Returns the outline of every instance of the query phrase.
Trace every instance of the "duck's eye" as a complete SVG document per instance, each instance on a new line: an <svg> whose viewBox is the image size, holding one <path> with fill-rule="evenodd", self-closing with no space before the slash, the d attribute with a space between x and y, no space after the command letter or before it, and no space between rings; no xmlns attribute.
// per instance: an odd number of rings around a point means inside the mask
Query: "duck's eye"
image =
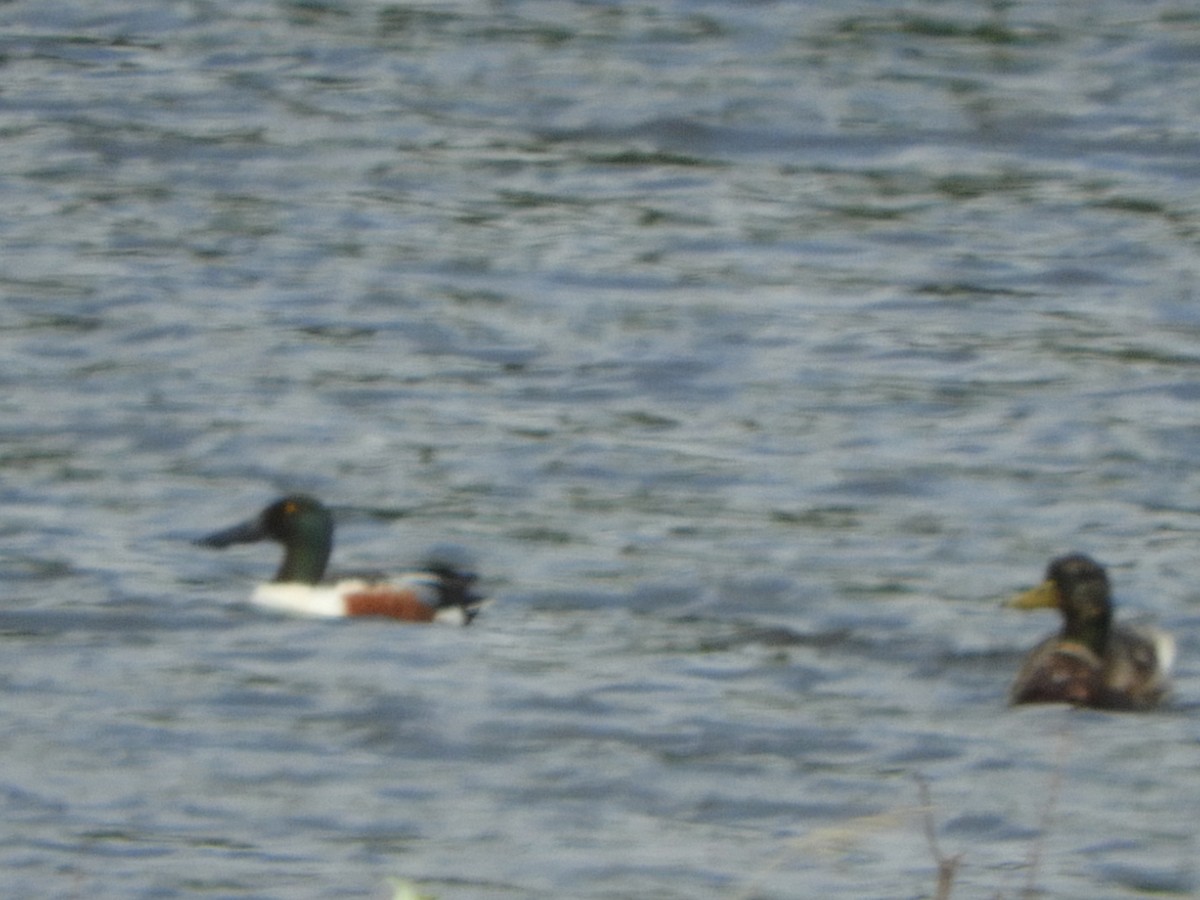
<svg viewBox="0 0 1200 900"><path fill-rule="evenodd" d="M284 506L283 511L285 515L293 515L298 512L298 505L293 501L287 501Z"/></svg>

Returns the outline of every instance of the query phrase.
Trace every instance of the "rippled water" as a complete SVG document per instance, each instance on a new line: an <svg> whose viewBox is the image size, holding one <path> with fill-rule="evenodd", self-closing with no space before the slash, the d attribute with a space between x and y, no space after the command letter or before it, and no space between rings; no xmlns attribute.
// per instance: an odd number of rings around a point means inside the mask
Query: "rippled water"
<svg viewBox="0 0 1200 900"><path fill-rule="evenodd" d="M438 898L931 898L940 854L959 858L952 897L1111 898L1196 892L1197 525L1200 320L1193 283L1200 208L1200 15L1185 3L922 3L314 2L67 3L20 0L0 6L2 428L4 728L0 891L5 897L385 897L397 877ZM401 567L442 542L472 553L498 601L468 630L277 619L242 603L276 562L266 546L214 555L188 542L289 490L313 491L337 508L342 567ZM1126 615L1153 615L1175 631L1182 649L1177 695L1168 709L1140 717L1004 707L1005 689L1022 653L1054 620L999 610L998 599L1037 580L1050 556L1078 548L1109 563Z"/></svg>

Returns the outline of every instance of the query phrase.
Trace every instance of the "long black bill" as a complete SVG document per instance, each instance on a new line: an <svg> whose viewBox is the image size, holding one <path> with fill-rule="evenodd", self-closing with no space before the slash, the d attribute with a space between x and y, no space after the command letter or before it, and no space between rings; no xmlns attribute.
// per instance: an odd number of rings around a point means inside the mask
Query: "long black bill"
<svg viewBox="0 0 1200 900"><path fill-rule="evenodd" d="M248 543L260 541L268 538L260 518L255 518L197 539L194 543L200 546L215 548L224 548L237 543Z"/></svg>

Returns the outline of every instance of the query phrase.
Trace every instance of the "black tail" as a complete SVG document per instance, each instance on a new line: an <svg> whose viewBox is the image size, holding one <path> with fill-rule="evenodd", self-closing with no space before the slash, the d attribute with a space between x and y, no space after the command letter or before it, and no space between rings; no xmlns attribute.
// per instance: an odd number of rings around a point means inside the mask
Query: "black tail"
<svg viewBox="0 0 1200 900"><path fill-rule="evenodd" d="M470 624L483 606L488 602L488 598L472 590L478 576L474 573L461 571L443 563L433 563L426 568L438 577L438 587L439 593L438 604L439 608L458 607L462 609L465 624Z"/></svg>

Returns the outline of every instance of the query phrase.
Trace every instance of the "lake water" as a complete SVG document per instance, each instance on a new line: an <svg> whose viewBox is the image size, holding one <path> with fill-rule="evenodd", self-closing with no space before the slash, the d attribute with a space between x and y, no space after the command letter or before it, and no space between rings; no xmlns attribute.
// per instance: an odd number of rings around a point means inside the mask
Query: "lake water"
<svg viewBox="0 0 1200 900"><path fill-rule="evenodd" d="M932 898L939 853L958 857L953 898L1193 896L1200 888L1197 864L1200 479L1200 14L1186 2L654 2L247 0L94 4L17 0L0 5L0 327L2 423L0 896L85 898L388 898L398 878L439 899ZM474 559L496 601L469 629L278 619L243 602L277 562L268 546L212 553L189 542L295 489L316 493L337 510L341 568L400 568L442 543ZM1174 701L1145 716L1005 707L1005 691L1023 653L1057 621L1000 609L1000 599L1037 581L1052 555L1082 549L1109 565L1124 615L1154 617L1176 633L1182 651Z"/></svg>

